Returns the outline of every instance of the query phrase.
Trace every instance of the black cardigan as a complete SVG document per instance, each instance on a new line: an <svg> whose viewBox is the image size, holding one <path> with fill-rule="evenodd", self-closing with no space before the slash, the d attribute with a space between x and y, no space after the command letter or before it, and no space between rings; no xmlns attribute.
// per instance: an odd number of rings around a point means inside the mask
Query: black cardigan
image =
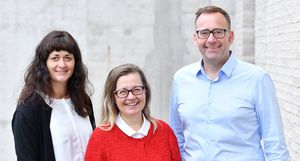
<svg viewBox="0 0 300 161"><path fill-rule="evenodd" d="M24 104L19 104L17 107L12 120L12 127L14 138L15 144L15 148L17 156L18 161L55 161L53 146L50 129L50 120L51 116L52 108L48 106L40 95L37 93L30 97L28 103ZM92 128L95 129L95 120L93 110L89 116ZM93 104L90 102L91 108Z"/></svg>

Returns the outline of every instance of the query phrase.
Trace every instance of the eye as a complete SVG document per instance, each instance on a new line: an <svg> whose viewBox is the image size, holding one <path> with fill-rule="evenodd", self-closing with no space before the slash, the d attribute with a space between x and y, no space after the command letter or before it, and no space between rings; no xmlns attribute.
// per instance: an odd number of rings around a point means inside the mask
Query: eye
<svg viewBox="0 0 300 161"><path fill-rule="evenodd" d="M127 90L120 90L116 93L121 96L126 96L128 92Z"/></svg>
<svg viewBox="0 0 300 161"><path fill-rule="evenodd" d="M57 57L51 57L50 60L54 61L58 61L60 59Z"/></svg>
<svg viewBox="0 0 300 161"><path fill-rule="evenodd" d="M64 60L69 62L73 60L73 58L69 56L67 57L65 57Z"/></svg>
<svg viewBox="0 0 300 161"><path fill-rule="evenodd" d="M205 31L199 31L199 34L202 35L208 35L209 33L209 31L207 30L203 30Z"/></svg>
<svg viewBox="0 0 300 161"><path fill-rule="evenodd" d="M135 87L131 90L133 94L138 95L142 94L145 87L143 86L137 86L139 87Z"/></svg>
<svg viewBox="0 0 300 161"><path fill-rule="evenodd" d="M140 88L136 88L132 89L132 91L134 94L138 93L136 94L141 93L142 89Z"/></svg>
<svg viewBox="0 0 300 161"><path fill-rule="evenodd" d="M223 30L214 30L214 34L223 34Z"/></svg>

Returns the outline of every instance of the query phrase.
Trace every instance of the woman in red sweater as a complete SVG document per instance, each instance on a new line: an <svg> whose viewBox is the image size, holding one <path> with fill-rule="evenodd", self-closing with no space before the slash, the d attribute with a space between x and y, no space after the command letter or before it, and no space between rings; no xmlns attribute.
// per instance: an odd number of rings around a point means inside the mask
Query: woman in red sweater
<svg viewBox="0 0 300 161"><path fill-rule="evenodd" d="M85 157L85 161L181 161L181 158L176 137L168 124L160 120L156 120L150 116L149 104L151 96L151 91L144 74L138 66L131 64L124 64L112 69L107 77L104 89L103 102L99 127L95 129L89 141Z"/></svg>

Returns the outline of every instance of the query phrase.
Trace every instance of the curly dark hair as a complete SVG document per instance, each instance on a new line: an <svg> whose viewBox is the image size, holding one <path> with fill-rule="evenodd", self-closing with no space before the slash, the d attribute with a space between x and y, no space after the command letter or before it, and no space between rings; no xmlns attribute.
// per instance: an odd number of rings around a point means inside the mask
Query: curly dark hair
<svg viewBox="0 0 300 161"><path fill-rule="evenodd" d="M75 64L74 71L71 77L68 81L68 85L67 90L68 94L74 105L76 111L80 116L84 117L91 113L91 102L90 97L92 88L90 83L88 79L88 72L86 67L83 63L80 49L76 41L72 36L72 35L65 31L52 31L45 36L41 41L36 49L35 55L24 76L25 84L21 92L18 102L18 104L22 103L27 104L28 98L37 92L52 97L54 93L51 84L51 80L49 72L46 64L49 54L54 51L66 51L74 55L75 60ZM90 94L86 93L90 91Z"/></svg>

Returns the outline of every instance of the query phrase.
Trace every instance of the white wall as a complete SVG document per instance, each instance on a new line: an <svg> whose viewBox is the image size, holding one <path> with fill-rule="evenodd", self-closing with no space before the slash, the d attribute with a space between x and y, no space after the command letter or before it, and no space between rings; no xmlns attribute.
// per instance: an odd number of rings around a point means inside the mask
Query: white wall
<svg viewBox="0 0 300 161"><path fill-rule="evenodd" d="M283 1L261 0L256 0L255 11L256 15L255 20L255 62L267 70L270 74L274 82L277 92L281 109L282 117L285 129L286 138L290 151L292 159L294 161L300 160L300 84L300 38L300 1L296 0Z"/></svg>

